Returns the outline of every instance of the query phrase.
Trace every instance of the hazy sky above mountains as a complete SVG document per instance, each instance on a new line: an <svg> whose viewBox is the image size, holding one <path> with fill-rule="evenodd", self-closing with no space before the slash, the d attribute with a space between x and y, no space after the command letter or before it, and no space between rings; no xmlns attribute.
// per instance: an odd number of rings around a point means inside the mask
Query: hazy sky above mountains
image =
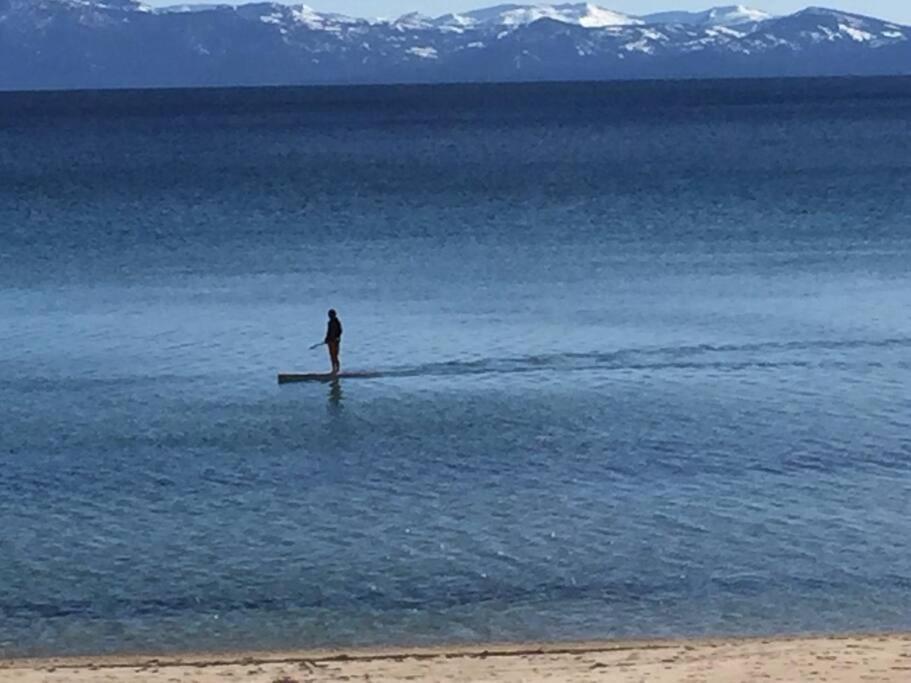
<svg viewBox="0 0 911 683"><path fill-rule="evenodd" d="M721 0L717 2L698 0L605 0L594 3L606 8L631 14L642 14L673 9L702 10L713 5L745 4L776 14L791 13L809 5L824 6L895 21L911 25L911 0L808 0L802 3L791 0L763 0L753 3L734 0ZM364 17L393 17L415 11L433 16L511 2L518 4L561 4L573 0L354 0L307 0L303 3L321 11L334 12ZM178 4L185 2L222 2L241 5L241 0L144 0L148 4L159 6ZM287 4L301 4L283 0Z"/></svg>

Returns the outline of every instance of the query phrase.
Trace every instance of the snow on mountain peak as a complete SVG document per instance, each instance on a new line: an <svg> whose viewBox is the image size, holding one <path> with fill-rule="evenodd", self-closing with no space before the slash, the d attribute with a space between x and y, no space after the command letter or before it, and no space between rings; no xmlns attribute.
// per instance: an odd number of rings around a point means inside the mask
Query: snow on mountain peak
<svg viewBox="0 0 911 683"><path fill-rule="evenodd" d="M781 18L781 22L793 23L797 22L804 26L826 27L830 28L849 29L846 33L850 35L852 31L858 31L876 33L897 31L903 33L907 28L894 23L847 12L816 7L811 7L787 17Z"/></svg>
<svg viewBox="0 0 911 683"><path fill-rule="evenodd" d="M642 21L633 17L600 7L590 3L570 4L560 5L555 7L564 17L573 20L569 23L576 23L587 28L597 28L609 26L636 25L643 23Z"/></svg>
<svg viewBox="0 0 911 683"><path fill-rule="evenodd" d="M394 26L401 29L428 29L434 27L435 23L433 18L418 12L411 12L400 17L391 23Z"/></svg>
<svg viewBox="0 0 911 683"><path fill-rule="evenodd" d="M911 73L911 26L819 7L777 18L738 4L699 12L676 12L632 18L589 2L550 0L559 4L512 4L434 18L413 14L394 20L365 20L312 10L303 1L202 0L212 5L183 5L151 11L135 0L0 0L0 25L8 29L0 46L8 57L0 76L0 88L144 87L172 81L174 73L192 73L176 83L189 86L276 83L406 82L427 81L616 79L650 77L731 77L765 75L906 75ZM43 55L40 61L21 59L26 54Z"/></svg>
<svg viewBox="0 0 911 683"><path fill-rule="evenodd" d="M322 15L309 6L304 4L291 8L291 14L296 22L307 26L311 28L323 28L325 23Z"/></svg>
<svg viewBox="0 0 911 683"><path fill-rule="evenodd" d="M157 8L154 11L161 14L175 14L194 13L230 9L231 5L220 3L195 3L189 4L169 5Z"/></svg>
<svg viewBox="0 0 911 683"><path fill-rule="evenodd" d="M477 25L495 25L514 28L532 23L541 19L548 19L589 28L597 28L609 26L635 25L644 23L639 19L603 8L591 3L573 3L556 5L502 5L466 13L461 15Z"/></svg>
<svg viewBox="0 0 911 683"><path fill-rule="evenodd" d="M150 8L144 5L138 0L60 0L57 4L74 8L81 8L93 10L108 10L149 12Z"/></svg>
<svg viewBox="0 0 911 683"><path fill-rule="evenodd" d="M286 8L292 21L297 24L313 30L320 30L332 32L338 32L344 27L365 23L365 20L339 14L320 12L305 4L296 3Z"/></svg>
<svg viewBox="0 0 911 683"><path fill-rule="evenodd" d="M291 7L291 12L296 21L306 24L313 27L323 26L324 28L327 24L336 25L343 25L360 24L365 23L366 20L340 14L332 13L320 12L305 4L297 4Z"/></svg>
<svg viewBox="0 0 911 683"><path fill-rule="evenodd" d="M657 13L648 15L642 18L648 23L665 24L678 24L700 26L719 26L728 27L761 22L773 17L769 13L742 5L716 7L700 12L674 11Z"/></svg>
<svg viewBox="0 0 911 683"><path fill-rule="evenodd" d="M761 10L739 5L734 6L722 7L714 8L708 11L708 16L709 20L713 25L728 26L763 21L773 16Z"/></svg>
<svg viewBox="0 0 911 683"><path fill-rule="evenodd" d="M811 7L794 14L764 23L761 29L748 38L748 42L758 46L788 45L792 47L802 45L864 45L874 48L878 48L906 43L911 39L911 32L905 27L870 17L818 7Z"/></svg>

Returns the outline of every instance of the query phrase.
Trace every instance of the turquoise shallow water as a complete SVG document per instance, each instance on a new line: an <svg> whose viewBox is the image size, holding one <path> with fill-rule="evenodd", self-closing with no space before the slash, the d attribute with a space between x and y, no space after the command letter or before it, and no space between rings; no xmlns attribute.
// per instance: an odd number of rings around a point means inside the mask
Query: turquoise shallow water
<svg viewBox="0 0 911 683"><path fill-rule="evenodd" d="M681 635L911 628L911 393L911 276L911 90L905 80L0 95L0 586L0 652L11 654ZM327 307L337 307L345 324L345 369L380 372L383 377L328 385L276 386L277 371L324 371L325 356L305 349L320 338Z"/></svg>

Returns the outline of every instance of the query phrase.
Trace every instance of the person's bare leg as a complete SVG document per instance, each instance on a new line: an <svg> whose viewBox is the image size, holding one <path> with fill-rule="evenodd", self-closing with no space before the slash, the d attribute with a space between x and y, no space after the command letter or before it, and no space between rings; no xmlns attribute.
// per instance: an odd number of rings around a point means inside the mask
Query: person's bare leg
<svg viewBox="0 0 911 683"><path fill-rule="evenodd" d="M339 349L339 344L330 342L329 347L329 351L332 369L332 374L337 374L340 372Z"/></svg>

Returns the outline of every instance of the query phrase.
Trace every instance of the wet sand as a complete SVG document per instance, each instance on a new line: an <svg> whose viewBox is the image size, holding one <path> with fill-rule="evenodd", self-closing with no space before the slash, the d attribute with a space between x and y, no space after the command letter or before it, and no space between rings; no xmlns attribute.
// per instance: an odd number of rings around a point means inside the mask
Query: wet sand
<svg viewBox="0 0 911 683"><path fill-rule="evenodd" d="M583 681L678 683L750 682L905 683L911 682L911 635L902 635L621 642L336 651L206 654L165 657L126 657L62 658L0 661L0 682L35 683L91 682L218 683L241 681L248 683L302 683L356 681L390 682L409 681L520 683Z"/></svg>

